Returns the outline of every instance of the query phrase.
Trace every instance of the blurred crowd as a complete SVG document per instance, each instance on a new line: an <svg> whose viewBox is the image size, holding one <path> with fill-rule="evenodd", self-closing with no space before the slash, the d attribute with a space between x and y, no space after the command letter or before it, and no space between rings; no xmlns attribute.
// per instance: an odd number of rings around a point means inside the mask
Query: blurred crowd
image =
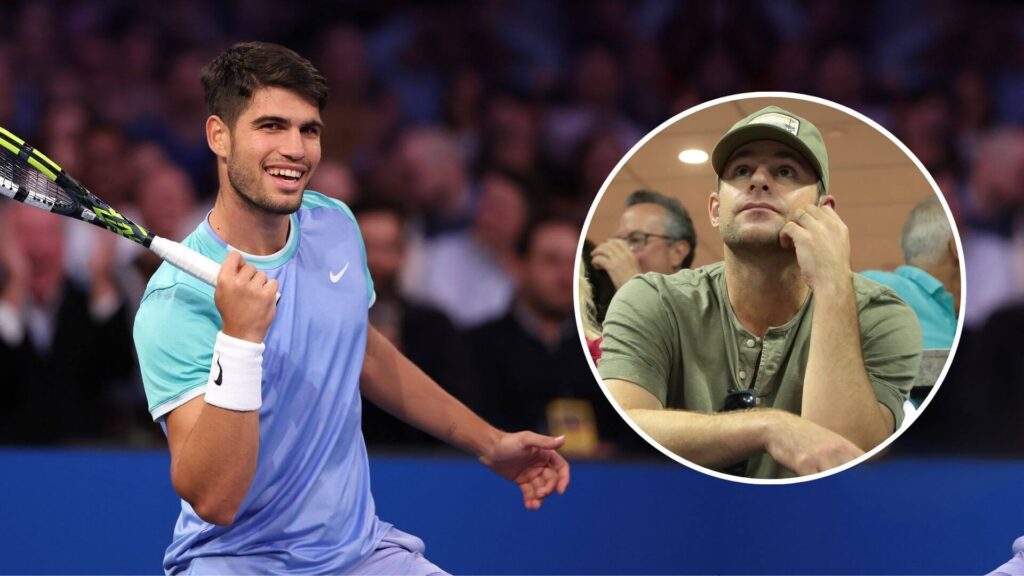
<svg viewBox="0 0 1024 576"><path fill-rule="evenodd" d="M307 57L326 75L331 91L323 137L324 158L310 187L348 203L357 212L378 297L370 319L441 384L499 425L576 433L581 455L646 453L607 405L585 361L572 315L573 261L583 220L605 178L635 142L670 116L711 98L753 90L791 90L827 98L863 112L896 134L927 166L956 215L967 261L967 333L1011 346L1013 322L1002 321L1024 292L1024 101L1024 9L1012 2L665 1L655 0L420 2L306 2L166 0L154 3L135 0L12 1L0 10L0 125L28 140L118 209L164 237L181 239L206 215L216 191L214 158L206 146L200 68L234 42L257 39L282 43ZM137 369L120 361L131 358L130 324L146 281L160 262L128 242L108 241L85 224L37 221L3 201L0 205L0 297L22 316L22 333L5 329L0 307L0 381L10 392L0 411L0 442L163 445L162 433L149 419ZM368 407L365 424L368 442L385 447L434 446L429 440ZM965 359L939 396L968 396L981 416L993 401ZM935 430L964 423L949 411L931 418ZM54 230L61 241L50 247L36 240ZM1004 359L988 350L982 362Z"/></svg>

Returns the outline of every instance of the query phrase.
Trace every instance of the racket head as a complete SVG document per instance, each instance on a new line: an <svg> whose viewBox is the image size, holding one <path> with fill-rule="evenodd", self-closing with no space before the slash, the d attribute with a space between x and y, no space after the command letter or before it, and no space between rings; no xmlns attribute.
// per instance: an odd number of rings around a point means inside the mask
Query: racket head
<svg viewBox="0 0 1024 576"><path fill-rule="evenodd" d="M0 194L34 207L93 224L148 247L153 237L151 233L122 215L75 180L49 158L6 129L0 126Z"/></svg>

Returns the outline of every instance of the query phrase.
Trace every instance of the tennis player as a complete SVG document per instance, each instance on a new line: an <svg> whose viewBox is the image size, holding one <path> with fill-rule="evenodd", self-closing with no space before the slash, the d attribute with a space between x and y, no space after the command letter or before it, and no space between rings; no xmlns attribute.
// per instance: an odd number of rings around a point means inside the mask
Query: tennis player
<svg viewBox="0 0 1024 576"><path fill-rule="evenodd" d="M210 114L205 126L208 143L217 158L219 191L212 213L183 243L223 265L215 290L170 266L163 265L149 282L135 323L135 339L152 417L165 428L171 453L173 486L182 499L182 509L163 563L167 573L259 573L278 572L388 574L444 573L423 557L424 542L378 519L371 493L366 449L361 432L360 393L397 417L479 457L482 463L520 486L526 508L537 509L551 492L565 492L570 468L556 450L565 440L526 432L511 434L495 429L442 390L367 323L374 292L358 227L346 205L304 189L321 157L321 112L328 96L324 78L305 58L274 44L248 43L229 48L206 67L202 78Z"/></svg>

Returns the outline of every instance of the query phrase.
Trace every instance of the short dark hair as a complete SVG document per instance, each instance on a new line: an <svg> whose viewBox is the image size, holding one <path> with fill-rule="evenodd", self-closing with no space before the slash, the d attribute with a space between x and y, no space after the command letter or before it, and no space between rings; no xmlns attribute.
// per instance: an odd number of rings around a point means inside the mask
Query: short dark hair
<svg viewBox="0 0 1024 576"><path fill-rule="evenodd" d="M293 51L277 44L258 42L239 43L223 52L203 69L202 79L207 107L210 114L218 116L232 127L257 90L264 87L278 87L288 89L317 104L319 110L323 110L327 102L328 90L326 79L310 62Z"/></svg>
<svg viewBox="0 0 1024 576"><path fill-rule="evenodd" d="M519 237L516 246L516 253L521 258L528 256L533 248L534 241L538 230L546 226L555 225L559 225L574 229L578 232L583 228L578 220L570 217L559 212L546 212L535 215L529 220L525 228Z"/></svg>
<svg viewBox="0 0 1024 576"><path fill-rule="evenodd" d="M652 190L641 189L633 192L627 197L625 204L626 208L640 204L654 204L660 206L666 210L667 214L665 229L665 234L675 241L685 241L689 244L690 250L681 265L681 269L689 268L695 257L697 242L696 233L691 219L687 211L677 199L662 194Z"/></svg>

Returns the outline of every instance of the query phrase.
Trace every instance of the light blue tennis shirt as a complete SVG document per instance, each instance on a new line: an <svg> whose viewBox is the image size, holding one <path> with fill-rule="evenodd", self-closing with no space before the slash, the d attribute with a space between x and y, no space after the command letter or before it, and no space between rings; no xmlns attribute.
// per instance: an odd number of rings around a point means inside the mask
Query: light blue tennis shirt
<svg viewBox="0 0 1024 576"><path fill-rule="evenodd" d="M282 251L269 256L246 256L246 260L279 281L281 298L265 341L258 463L252 484L231 527L221 527L203 522L185 500L164 560L167 573L341 573L368 557L391 526L376 517L361 421L359 378L364 357L368 321L367 310L376 298L366 265L364 245L353 215L344 204L307 190L300 209L291 218L289 237ZM223 323L214 302L214 289L165 263L149 282L136 318L134 334L150 411L158 422L175 408L204 393L212 359L214 340ZM182 243L220 263L225 259L228 248L206 221Z"/></svg>
<svg viewBox="0 0 1024 576"><path fill-rule="evenodd" d="M913 309L921 325L924 349L951 349L955 337L957 322L954 306L953 297L938 280L923 270L913 266L900 266L894 272L868 271L860 273L868 278L891 288Z"/></svg>

